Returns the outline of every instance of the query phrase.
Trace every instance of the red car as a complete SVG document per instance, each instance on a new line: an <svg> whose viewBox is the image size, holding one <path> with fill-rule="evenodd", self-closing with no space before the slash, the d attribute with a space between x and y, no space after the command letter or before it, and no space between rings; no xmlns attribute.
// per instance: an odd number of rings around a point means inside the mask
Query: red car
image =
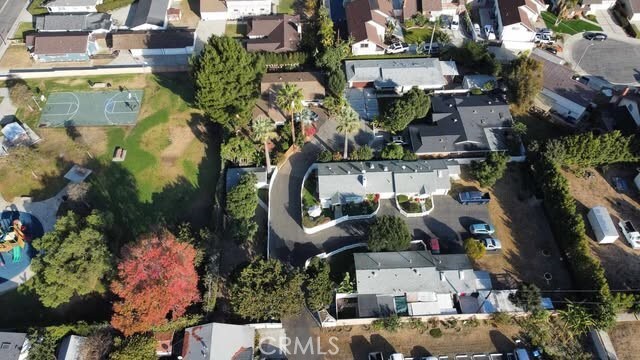
<svg viewBox="0 0 640 360"><path fill-rule="evenodd" d="M440 254L440 248L439 239L437 238L430 238L427 245L432 254L437 255L435 254Z"/></svg>

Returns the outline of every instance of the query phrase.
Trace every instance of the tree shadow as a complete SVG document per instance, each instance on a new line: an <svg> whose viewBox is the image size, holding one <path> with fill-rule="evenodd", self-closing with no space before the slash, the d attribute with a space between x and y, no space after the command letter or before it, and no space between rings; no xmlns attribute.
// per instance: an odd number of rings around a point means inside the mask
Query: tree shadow
<svg viewBox="0 0 640 360"><path fill-rule="evenodd" d="M169 89L183 100L190 106L195 106L195 92L194 83L188 73L154 73L155 79L160 86Z"/></svg>
<svg viewBox="0 0 640 360"><path fill-rule="evenodd" d="M504 335L501 331L497 330L492 330L489 332L489 336L493 345L498 351L503 352L512 351L514 347L513 341L508 337Z"/></svg>
<svg viewBox="0 0 640 360"><path fill-rule="evenodd" d="M379 334L373 334L370 336L370 340L372 348L376 351L381 351L385 354L391 354L396 352L395 348L382 336Z"/></svg>
<svg viewBox="0 0 640 360"><path fill-rule="evenodd" d="M411 349L410 353L411 357L416 358L418 358L422 356L429 356L434 355L422 346L415 346Z"/></svg>

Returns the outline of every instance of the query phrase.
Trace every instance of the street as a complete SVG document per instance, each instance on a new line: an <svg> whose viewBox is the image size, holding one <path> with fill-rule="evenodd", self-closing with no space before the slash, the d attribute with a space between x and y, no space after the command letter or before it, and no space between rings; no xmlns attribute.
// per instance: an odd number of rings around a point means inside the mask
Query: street
<svg viewBox="0 0 640 360"><path fill-rule="evenodd" d="M27 0L0 0L0 36L1 38L0 43L5 43L8 39L9 33L21 10L26 6Z"/></svg>

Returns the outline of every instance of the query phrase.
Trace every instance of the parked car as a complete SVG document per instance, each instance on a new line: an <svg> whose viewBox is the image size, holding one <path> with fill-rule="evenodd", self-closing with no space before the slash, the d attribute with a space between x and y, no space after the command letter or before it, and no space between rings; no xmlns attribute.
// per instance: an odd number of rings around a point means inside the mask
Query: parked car
<svg viewBox="0 0 640 360"><path fill-rule="evenodd" d="M474 31L477 37L480 38L482 36L480 26L476 23L474 24L473 25Z"/></svg>
<svg viewBox="0 0 640 360"><path fill-rule="evenodd" d="M459 193L458 197L460 202L465 205L472 204L487 204L490 200L490 193L485 193L478 191L469 191L467 192L463 192Z"/></svg>
<svg viewBox="0 0 640 360"><path fill-rule="evenodd" d="M428 241L427 246L431 253L435 255L440 254L440 248L439 239L437 238L430 238Z"/></svg>
<svg viewBox="0 0 640 360"><path fill-rule="evenodd" d="M384 358L382 352L372 352L368 354L368 360L384 360Z"/></svg>
<svg viewBox="0 0 640 360"><path fill-rule="evenodd" d="M396 42L392 44L386 49L386 53L396 54L397 53L401 53L405 52L409 50L409 45L403 42Z"/></svg>
<svg viewBox="0 0 640 360"><path fill-rule="evenodd" d="M630 245L634 249L640 249L640 232L638 232L630 220L621 220L618 224L625 238Z"/></svg>
<svg viewBox="0 0 640 360"><path fill-rule="evenodd" d="M459 28L459 24L460 18L459 20L459 15L454 15L451 22L450 26L451 30L458 30Z"/></svg>
<svg viewBox="0 0 640 360"><path fill-rule="evenodd" d="M536 31L537 34L545 34L551 36L553 35L553 33L550 29L546 28L538 28Z"/></svg>
<svg viewBox="0 0 640 360"><path fill-rule="evenodd" d="M513 351L513 357L517 360L531 360L531 358L527 350L523 348L519 348Z"/></svg>
<svg viewBox="0 0 640 360"><path fill-rule="evenodd" d="M544 50L551 53L555 55L558 51L557 47L552 45L548 45L543 47Z"/></svg>
<svg viewBox="0 0 640 360"><path fill-rule="evenodd" d="M487 251L491 251L500 250L501 248L501 242L497 239L492 237L488 237L480 240L481 242L485 247Z"/></svg>
<svg viewBox="0 0 640 360"><path fill-rule="evenodd" d="M554 41L551 37L551 35L545 34L536 34L534 40L535 43L546 44L552 44L555 42Z"/></svg>
<svg viewBox="0 0 640 360"><path fill-rule="evenodd" d="M479 224L474 224L470 226L469 230L472 235L490 235L494 233L495 231L494 227L492 225L484 223L477 223Z"/></svg>
<svg viewBox="0 0 640 360"><path fill-rule="evenodd" d="M607 39L608 37L606 34L598 32L585 32L583 36L586 39L592 41L603 41Z"/></svg>
<svg viewBox="0 0 640 360"><path fill-rule="evenodd" d="M488 40L495 40L496 38L492 25L485 25L483 29L484 29L485 36L487 39Z"/></svg>

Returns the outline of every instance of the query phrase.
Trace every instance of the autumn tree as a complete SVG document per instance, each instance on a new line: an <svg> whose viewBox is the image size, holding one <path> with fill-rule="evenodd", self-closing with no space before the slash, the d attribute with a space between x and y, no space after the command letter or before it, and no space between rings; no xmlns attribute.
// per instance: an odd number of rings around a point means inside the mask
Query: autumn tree
<svg viewBox="0 0 640 360"><path fill-rule="evenodd" d="M486 248L481 242L476 239L472 238L468 238L464 240L463 245L466 253L469 258L473 260L477 260L483 257L486 253Z"/></svg>
<svg viewBox="0 0 640 360"><path fill-rule="evenodd" d="M33 241L33 247L41 252L41 256L36 257L32 260L31 268L35 275L25 285L36 293L44 306L54 308L69 301L72 297L105 292L107 288L106 284L107 278L112 267L112 255L107 246L108 241L105 234L111 224L111 216L95 211L90 216L83 217L71 212L59 218L56 223L53 231L47 233L41 238Z"/></svg>
<svg viewBox="0 0 640 360"><path fill-rule="evenodd" d="M242 270L231 286L231 304L234 312L243 317L253 320L262 320L279 319L285 316L295 314L301 309L304 299L301 289L305 276L296 270L287 268L285 264L275 259L265 260L260 259L250 264Z"/></svg>
<svg viewBox="0 0 640 360"><path fill-rule="evenodd" d="M122 252L122 261L118 266L118 279L111 284L111 291L120 298L113 306L114 314L111 321L112 326L127 335L148 331L153 327L166 323L170 319L177 319L185 313L187 307L200 299L197 286L198 282L198 276L195 269L194 262L196 251L192 245L178 242L173 235L167 232L146 236L136 243L125 246Z"/></svg>
<svg viewBox="0 0 640 360"><path fill-rule="evenodd" d="M506 77L507 85L509 89L510 100L512 104L515 113L524 113L532 106L535 98L542 89L542 64L535 59L523 55L512 62L511 68Z"/></svg>
<svg viewBox="0 0 640 360"><path fill-rule="evenodd" d="M196 87L195 102L213 121L221 124L228 128L237 128L249 125L251 110L259 94L258 87L258 82L265 68L262 57L247 52L236 39L224 36L220 37L215 35L210 37L200 54L191 60L191 68Z"/></svg>

